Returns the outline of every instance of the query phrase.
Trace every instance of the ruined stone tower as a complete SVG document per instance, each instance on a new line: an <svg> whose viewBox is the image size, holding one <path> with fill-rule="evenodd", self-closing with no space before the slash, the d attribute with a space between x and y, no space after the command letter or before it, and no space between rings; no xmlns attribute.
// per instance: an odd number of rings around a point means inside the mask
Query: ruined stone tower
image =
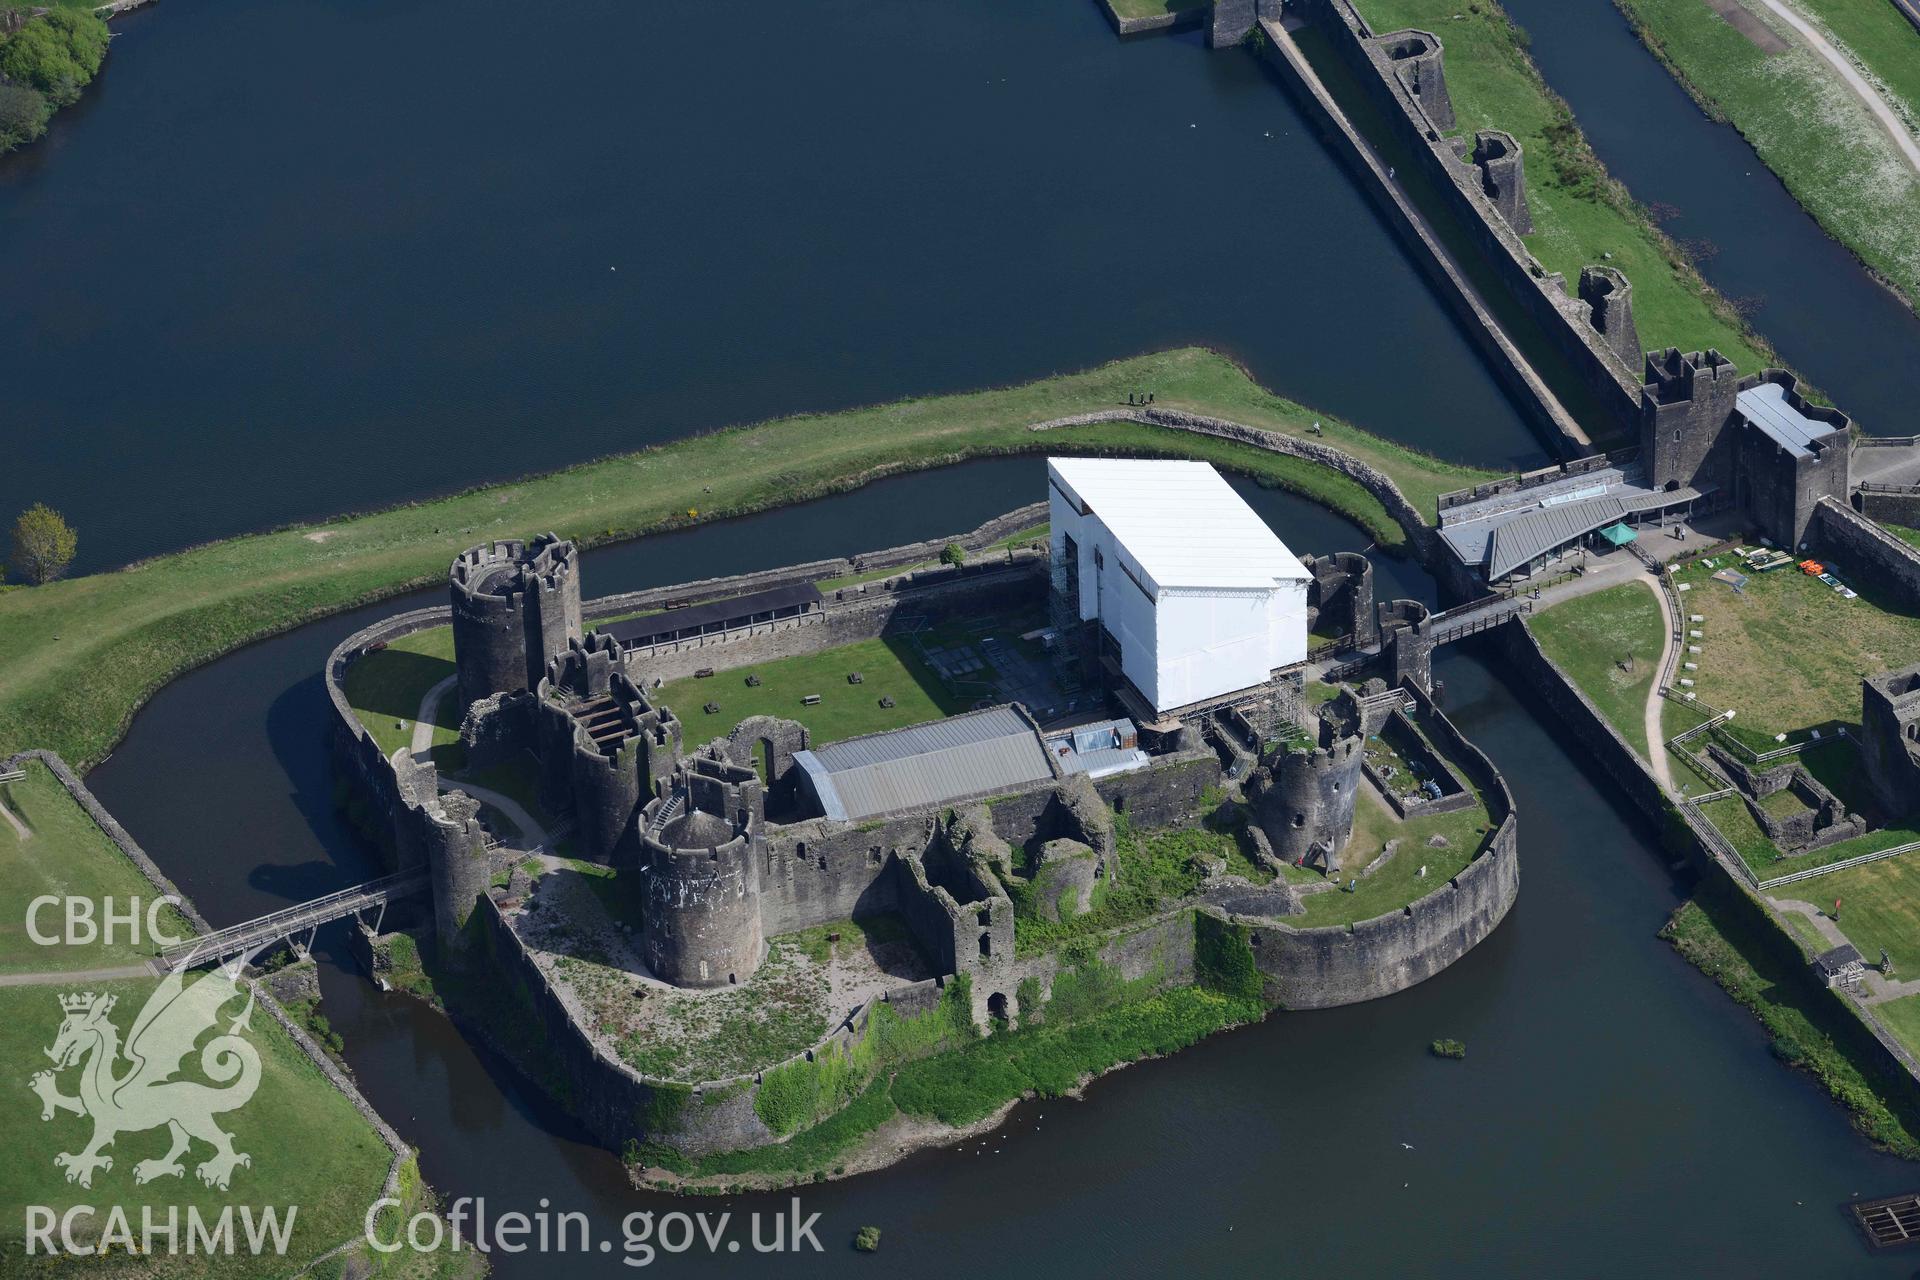
<svg viewBox="0 0 1920 1280"><path fill-rule="evenodd" d="M1523 151L1511 134L1490 128L1475 134L1470 155L1471 162L1479 171L1482 188L1511 229L1524 236L1534 231L1526 196Z"/></svg>
<svg viewBox="0 0 1920 1280"><path fill-rule="evenodd" d="M1387 70L1419 105L1436 131L1442 133L1454 128L1455 118L1444 76L1443 48L1438 38L1430 32L1408 29L1377 36L1368 43L1378 59L1384 59Z"/></svg>
<svg viewBox="0 0 1920 1280"><path fill-rule="evenodd" d="M1354 734L1330 737L1328 745L1278 752L1262 767L1270 779L1260 786L1255 815L1279 859L1331 869L1351 834L1355 800L1361 776L1363 738Z"/></svg>
<svg viewBox="0 0 1920 1280"><path fill-rule="evenodd" d="M1373 644L1377 637L1372 563L1360 552L1339 552L1331 555L1302 557L1302 563L1313 576L1308 589L1309 627L1316 632L1336 631L1352 635L1357 645L1363 647Z"/></svg>
<svg viewBox="0 0 1920 1280"><path fill-rule="evenodd" d="M665 793L648 804L640 819L639 854L644 893L641 951L655 977L678 986L709 987L744 981L759 967L765 952L760 903L764 818L762 785L755 770L703 753L680 762Z"/></svg>
<svg viewBox="0 0 1920 1280"><path fill-rule="evenodd" d="M1861 749L1865 771L1877 799L1886 807L1889 818L1901 818L1920 811L1920 664L1867 677L1862 684L1863 707Z"/></svg>
<svg viewBox="0 0 1920 1280"><path fill-rule="evenodd" d="M535 714L536 754L542 763L541 798L556 811L573 810L580 853L589 859L613 859L633 832L636 813L680 761L683 726L668 708L654 706L626 674L613 638L594 633L582 641L571 641L566 652L548 663L548 674L538 687Z"/></svg>
<svg viewBox="0 0 1920 1280"><path fill-rule="evenodd" d="M1387 682L1395 688L1410 678L1421 690L1431 694L1433 638L1428 625L1430 610L1418 601L1402 599L1381 603L1378 608L1378 629L1387 668Z"/></svg>
<svg viewBox="0 0 1920 1280"><path fill-rule="evenodd" d="M575 547L549 532L526 544L515 539L471 547L454 560L449 574L456 665L463 706L496 693L535 688L545 674L548 661L566 650L569 640L581 636L581 600Z"/></svg>
<svg viewBox="0 0 1920 1280"><path fill-rule="evenodd" d="M1611 267L1591 265L1583 268L1577 286L1579 299L1587 305L1590 326L1604 338L1608 346L1630 370L1644 358L1632 312L1632 286L1624 274Z"/></svg>
<svg viewBox="0 0 1920 1280"><path fill-rule="evenodd" d="M431 764L420 764L404 751L393 758L400 804L394 816L397 865L403 870L424 866L428 873L438 946L444 955L455 956L466 950L470 940L465 929L480 898L487 893L491 877L491 859L487 837L477 818L480 802L460 791L439 792L437 772Z"/></svg>

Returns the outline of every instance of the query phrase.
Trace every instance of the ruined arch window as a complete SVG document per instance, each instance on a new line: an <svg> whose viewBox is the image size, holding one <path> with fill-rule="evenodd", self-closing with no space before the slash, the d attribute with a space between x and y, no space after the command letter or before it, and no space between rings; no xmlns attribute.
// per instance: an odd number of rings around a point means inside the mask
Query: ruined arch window
<svg viewBox="0 0 1920 1280"><path fill-rule="evenodd" d="M1295 828L1300 828L1304 826L1305 820L1305 814L1297 812L1293 815L1292 824Z"/></svg>
<svg viewBox="0 0 1920 1280"><path fill-rule="evenodd" d="M991 922L991 915L990 908L982 908L977 914L977 921L978 925L984 928L990 926Z"/></svg>
<svg viewBox="0 0 1920 1280"><path fill-rule="evenodd" d="M983 932L979 936L978 945L980 957L990 958L992 954L992 948L991 933Z"/></svg>
<svg viewBox="0 0 1920 1280"><path fill-rule="evenodd" d="M987 1004L989 1016L996 1021L1004 1023L1009 1020L1008 1000L1005 994L1000 992L995 992L989 996Z"/></svg>

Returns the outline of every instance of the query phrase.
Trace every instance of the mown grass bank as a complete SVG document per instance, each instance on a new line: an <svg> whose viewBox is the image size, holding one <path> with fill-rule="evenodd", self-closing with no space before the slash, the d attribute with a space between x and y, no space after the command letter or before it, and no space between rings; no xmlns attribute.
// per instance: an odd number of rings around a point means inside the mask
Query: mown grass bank
<svg viewBox="0 0 1920 1280"><path fill-rule="evenodd" d="M1493 127L1512 133L1525 152L1527 195L1536 230L1523 240L1547 269L1562 273L1571 286L1585 265L1605 263L1622 271L1633 284L1635 321L1644 347L1718 348L1746 372L1779 363L1769 347L1741 319L1594 154L1567 104L1550 88L1526 50L1526 36L1492 0L1462 6L1455 0L1354 0L1369 24L1378 33L1413 27L1436 33L1444 45L1446 81L1457 118L1456 137Z"/></svg>
<svg viewBox="0 0 1920 1280"><path fill-rule="evenodd" d="M1801 43L1788 25L1756 3L1750 11L1787 42L1787 49L1771 53L1713 12L1703 0L1614 0L1646 44L1709 114L1732 124L1814 218L1912 305L1920 293L1920 179L1882 128L1823 58ZM1920 54L1920 37L1885 0L1798 0L1801 13L1827 30L1831 42L1876 81L1910 126L1920 117Z"/></svg>
<svg viewBox="0 0 1920 1280"><path fill-rule="evenodd" d="M471 543L550 529L590 545L823 496L890 474L997 453L1099 449L1200 457L1300 493L1352 518L1388 547L1406 538L1378 500L1357 482L1327 467L1212 438L1121 422L1034 434L1030 423L1125 404L1127 391L1153 389L1158 406L1216 416L1334 446L1388 474L1420 511L1432 513L1435 494L1489 477L1488 471L1438 461L1267 392L1220 354L1192 348L1143 356L1022 386L925 399L733 428L514 482L332 522L221 541L106 573L0 594L0 751L44 746L84 765L109 751L141 703L171 677L245 643L343 609L440 581L452 556Z"/></svg>

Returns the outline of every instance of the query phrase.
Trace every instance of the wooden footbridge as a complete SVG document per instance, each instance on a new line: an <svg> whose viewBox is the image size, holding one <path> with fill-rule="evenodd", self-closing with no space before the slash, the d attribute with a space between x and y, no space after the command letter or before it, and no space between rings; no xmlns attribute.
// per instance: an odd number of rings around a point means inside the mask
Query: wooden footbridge
<svg viewBox="0 0 1920 1280"><path fill-rule="evenodd" d="M306 946L310 946L313 933L323 924L372 910L383 915L386 904L427 889L427 871L421 869L389 875L184 942L161 952L155 962L162 972L172 972L219 963L236 956L259 952L276 942L307 935Z"/></svg>

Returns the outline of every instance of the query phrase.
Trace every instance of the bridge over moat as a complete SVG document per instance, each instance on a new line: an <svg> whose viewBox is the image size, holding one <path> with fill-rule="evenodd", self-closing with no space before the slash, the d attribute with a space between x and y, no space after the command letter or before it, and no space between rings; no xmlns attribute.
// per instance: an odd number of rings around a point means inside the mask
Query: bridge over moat
<svg viewBox="0 0 1920 1280"><path fill-rule="evenodd" d="M376 931L387 904L426 890L428 883L427 871L420 869L385 876L198 937L162 951L154 962L162 972L173 972L222 962L240 955L255 953L275 943L305 934L309 936L324 924L374 910Z"/></svg>

